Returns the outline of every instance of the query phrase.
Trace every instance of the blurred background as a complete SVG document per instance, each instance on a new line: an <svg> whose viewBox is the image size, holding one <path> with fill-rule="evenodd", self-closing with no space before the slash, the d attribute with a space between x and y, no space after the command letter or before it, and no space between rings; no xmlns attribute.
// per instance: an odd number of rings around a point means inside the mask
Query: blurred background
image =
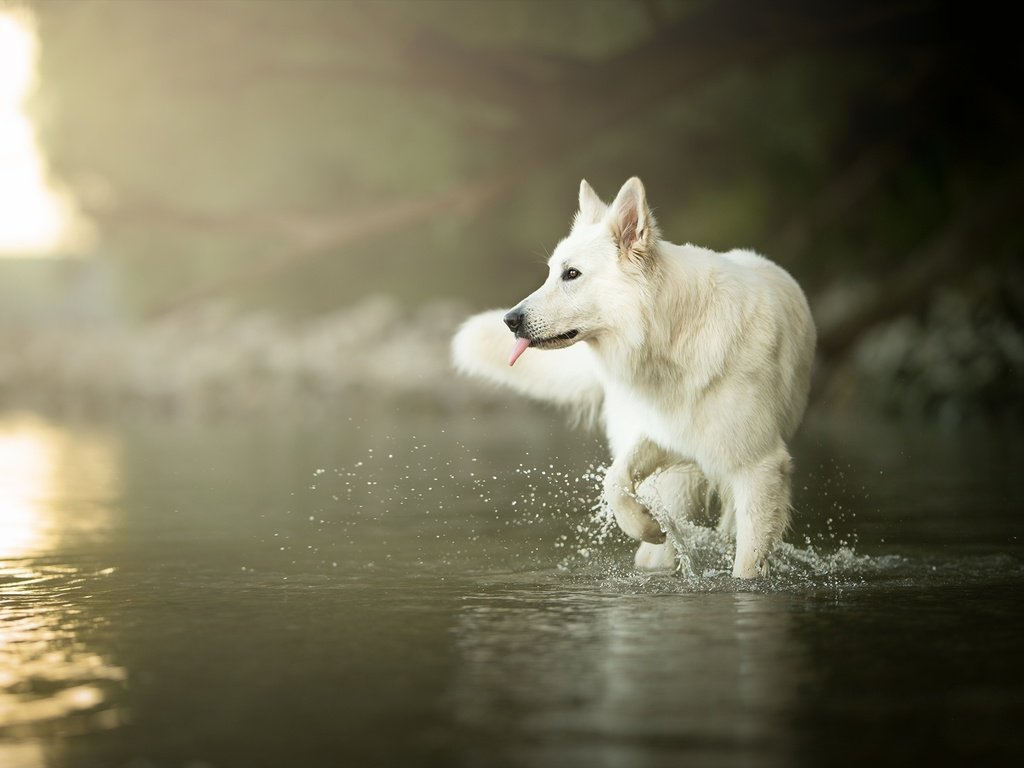
<svg viewBox="0 0 1024 768"><path fill-rule="evenodd" d="M815 402L957 425L1021 417L1024 386L1024 218L1021 210L1022 58L1007 19L962 3L780 0L772 3L657 0L461 1L206 0L202 2L0 1L0 406L102 414L132 410L206 415L266 408L332 409L355 390L453 408L486 399L487 394L450 377L446 340L465 313L514 303L543 280L545 257L567 230L583 176L607 199L629 175L642 176L666 239L724 249L749 246L780 262L802 283L812 302L821 334Z"/></svg>
<svg viewBox="0 0 1024 768"><path fill-rule="evenodd" d="M1024 670L1020 662L1024 459L1023 72L1018 24L981 3L842 0L375 0L0 0L0 764L5 768L402 765L817 765L913 754L917 762L983 764L1018 755ZM641 176L666 239L724 249L751 247L784 265L806 289L821 333L811 408L793 444L795 516L776 581L747 587L728 578L729 545L694 530L698 579L633 573L631 544L600 518L601 437L568 430L560 416L453 374L448 339L470 312L513 305L544 279L546 257L568 230L583 177L608 200L631 175Z"/></svg>

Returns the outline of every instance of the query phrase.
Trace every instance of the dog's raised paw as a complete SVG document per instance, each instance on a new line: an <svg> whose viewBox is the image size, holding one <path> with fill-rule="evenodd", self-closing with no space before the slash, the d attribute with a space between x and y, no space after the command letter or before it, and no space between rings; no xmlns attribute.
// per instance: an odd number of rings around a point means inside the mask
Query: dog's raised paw
<svg viewBox="0 0 1024 768"><path fill-rule="evenodd" d="M623 494L616 499L609 501L615 519L621 530L633 539L647 543L659 545L666 541L666 535L657 521L646 508L634 499Z"/></svg>

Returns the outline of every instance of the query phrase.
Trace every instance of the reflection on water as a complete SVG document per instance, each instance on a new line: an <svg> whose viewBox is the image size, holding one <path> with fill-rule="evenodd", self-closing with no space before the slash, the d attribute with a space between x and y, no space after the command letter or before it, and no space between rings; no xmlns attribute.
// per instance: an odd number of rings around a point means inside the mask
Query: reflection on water
<svg viewBox="0 0 1024 768"><path fill-rule="evenodd" d="M40 738L51 730L107 728L117 723L118 712L107 703L109 687L122 685L126 672L92 649L78 635L83 622L90 622L77 603L87 582L76 566L55 564L55 556L63 541L93 539L105 529L109 515L109 500L116 496L118 484L113 444L108 437L88 431L65 432L35 417L22 416L0 420L0 765L43 765ZM110 570L101 570L91 577L109 576Z"/></svg>
<svg viewBox="0 0 1024 768"><path fill-rule="evenodd" d="M125 671L85 646L78 637L77 629L84 619L73 601L75 593L81 590L83 582L71 568L32 569L5 563L0 574L0 735L9 737L28 736L38 732L42 725L88 713L87 727L109 727L117 722L117 711L102 708L108 687L125 681ZM60 724L60 731L67 730L67 722Z"/></svg>
<svg viewBox="0 0 1024 768"><path fill-rule="evenodd" d="M38 498L52 491L54 465L49 443L37 429L7 426L0 431L0 521L0 540L5 558L45 550L43 513L38 504Z"/></svg>
<svg viewBox="0 0 1024 768"><path fill-rule="evenodd" d="M693 760L719 764L727 754L733 762L769 765L790 763L784 719L801 683L803 649L791 630L785 599L763 594L633 594L527 589L475 595L461 614L456 634L462 657L455 695L461 724L479 732L485 742L512 728L523 736L514 757L526 765L663 765L670 754L685 752Z"/></svg>
<svg viewBox="0 0 1024 768"><path fill-rule="evenodd" d="M45 554L56 546L58 538L64 536L89 537L103 530L109 516L109 502L119 494L115 445L109 436L92 430L70 431L58 428L36 417L23 415L0 419L0 562L24 556Z"/></svg>

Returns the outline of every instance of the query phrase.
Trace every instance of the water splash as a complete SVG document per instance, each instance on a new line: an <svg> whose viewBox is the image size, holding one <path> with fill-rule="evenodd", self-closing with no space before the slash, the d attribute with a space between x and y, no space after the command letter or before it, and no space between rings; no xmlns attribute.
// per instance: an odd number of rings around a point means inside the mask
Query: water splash
<svg viewBox="0 0 1024 768"><path fill-rule="evenodd" d="M376 447L346 466L334 469L311 465L305 507L298 503L285 514L290 523L271 542L292 565L305 563L339 572L339 567L402 574L409 568L441 578L487 578L488 573L535 583L602 584L615 591L748 592L834 593L879 586L901 588L938 579L953 583L983 579L1014 564L892 554L883 543L862 552L846 503L852 490L831 487L798 517L818 521L798 529L769 557L770 577L746 581L732 578L734 536L719 531L706 515L665 526L679 557L674 573L645 573L632 565L636 544L621 534L601 496L605 468L595 461L579 471L549 457L521 452L518 466L500 467L477 451L475 442L378 437Z"/></svg>

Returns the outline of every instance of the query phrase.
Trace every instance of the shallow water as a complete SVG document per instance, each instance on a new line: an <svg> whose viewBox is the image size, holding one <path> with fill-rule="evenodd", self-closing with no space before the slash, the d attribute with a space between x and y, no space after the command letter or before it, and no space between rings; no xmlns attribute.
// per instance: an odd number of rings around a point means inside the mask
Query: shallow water
<svg viewBox="0 0 1024 768"><path fill-rule="evenodd" d="M497 413L463 416L367 407L321 423L225 422L204 426L155 421L99 425L16 413L0 417L0 767L413 765L698 766L899 763L1011 763L1024 747L1024 666L1022 636L1024 441L1009 429L955 435L848 420L811 419L797 443L796 523L768 581L739 583L726 575L724 553L707 532L697 550L701 575L639 574L630 567L632 548L593 516L601 444L564 426L559 417L517 404Z"/></svg>

